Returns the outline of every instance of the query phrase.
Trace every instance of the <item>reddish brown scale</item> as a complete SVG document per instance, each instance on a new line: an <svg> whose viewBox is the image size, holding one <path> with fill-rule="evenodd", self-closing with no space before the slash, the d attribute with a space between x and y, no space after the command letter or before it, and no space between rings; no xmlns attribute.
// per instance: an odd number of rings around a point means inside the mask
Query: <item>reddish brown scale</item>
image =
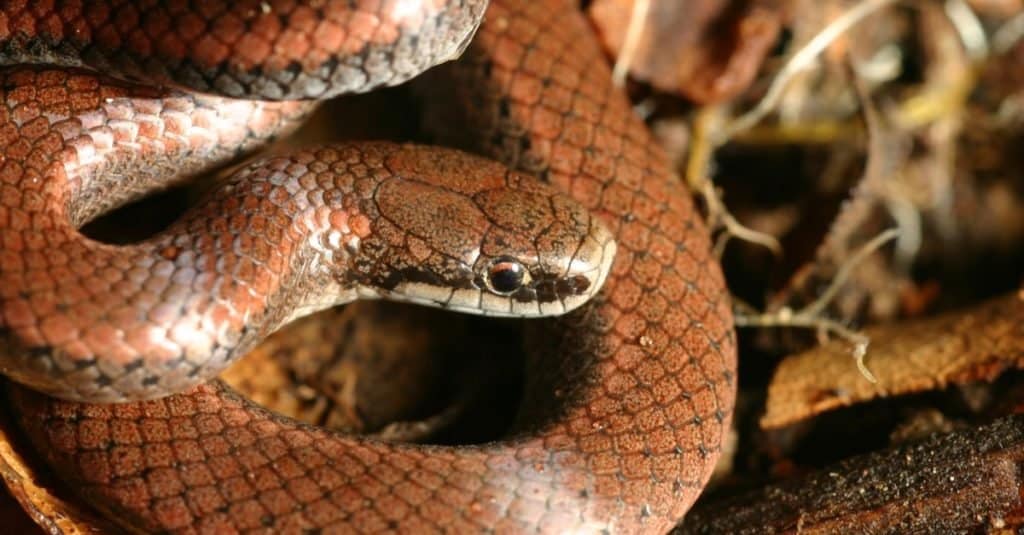
<svg viewBox="0 0 1024 535"><path fill-rule="evenodd" d="M87 66L106 73L241 98L288 99L321 98L401 83L435 64L458 56L478 24L487 0L203 0L195 3L187 0L0 0L0 61L7 63L53 63L71 66Z"/></svg>
<svg viewBox="0 0 1024 535"><path fill-rule="evenodd" d="M539 174L600 215L614 232L619 250L603 293L566 318L536 326L529 347L525 400L511 438L482 446L432 447L384 444L310 428L254 408L218 384L204 385L187 394L144 403L94 406L55 401L18 389L12 396L35 443L89 501L135 528L189 532L251 531L402 532L664 532L687 511L711 473L730 422L735 386L735 348L728 297L702 225L685 190L624 96L611 87L609 72L587 26L570 0L493 0L486 21L465 60L433 78L430 90L465 107L456 113L467 122L436 123L464 127L470 141L448 133L445 137L501 158L514 167ZM443 74L455 81L439 88Z"/></svg>

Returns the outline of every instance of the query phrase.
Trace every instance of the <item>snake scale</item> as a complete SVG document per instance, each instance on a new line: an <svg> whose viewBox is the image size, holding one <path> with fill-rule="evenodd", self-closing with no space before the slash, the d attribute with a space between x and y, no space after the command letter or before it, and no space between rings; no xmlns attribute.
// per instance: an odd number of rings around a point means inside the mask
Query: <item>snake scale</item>
<svg viewBox="0 0 1024 535"><path fill-rule="evenodd" d="M571 0L454 0L46 0L2 0L0 9L0 137L0 360L4 373L32 389L11 385L9 399L32 443L85 500L131 530L191 533L478 532L664 532L687 511L708 479L730 422L735 390L735 342L728 296L701 220L662 151L617 88L589 27ZM496 443L453 447L390 444L332 433L268 413L208 378L275 328L307 312L357 297L393 297L501 315L569 314L528 323L525 397L512 431ZM285 132L310 112L310 100L399 83L464 52L461 59L430 71L420 85L433 135L480 157L449 149L379 142L315 147L258 161L227 181L167 230L137 245L115 246L84 239L76 229L96 216L218 162L236 157Z"/></svg>

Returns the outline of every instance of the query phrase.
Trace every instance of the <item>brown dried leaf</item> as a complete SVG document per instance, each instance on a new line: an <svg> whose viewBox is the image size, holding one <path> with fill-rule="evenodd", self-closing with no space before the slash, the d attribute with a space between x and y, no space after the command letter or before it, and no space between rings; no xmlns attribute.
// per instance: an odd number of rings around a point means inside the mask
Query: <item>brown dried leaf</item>
<svg viewBox="0 0 1024 535"><path fill-rule="evenodd" d="M829 410L878 398L942 388L948 385L992 379L1008 368L1024 366L1024 301L1019 294L1013 294L983 303L967 310L952 312L934 317L868 328L865 333L872 340L865 363L878 380L877 385L867 381L854 366L848 342L836 340L808 351L788 357L780 364L769 386L765 413L760 422L762 427L768 429L787 426Z"/></svg>
<svg viewBox="0 0 1024 535"><path fill-rule="evenodd" d="M629 71L637 79L651 83L657 89L668 92L677 92L698 103L710 103L728 100L739 94L749 86L779 34L782 16L775 0L754 0L750 2L731 2L724 0L705 0L681 3L676 0L651 0L640 38L629 65ZM595 0L587 10L606 49L616 58L622 52L636 0Z"/></svg>

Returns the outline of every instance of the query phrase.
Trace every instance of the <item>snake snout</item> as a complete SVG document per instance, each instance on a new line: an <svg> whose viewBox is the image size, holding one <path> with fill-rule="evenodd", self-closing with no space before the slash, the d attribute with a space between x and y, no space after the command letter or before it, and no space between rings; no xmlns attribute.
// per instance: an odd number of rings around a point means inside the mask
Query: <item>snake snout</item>
<svg viewBox="0 0 1024 535"><path fill-rule="evenodd" d="M602 226L595 226L593 233L583 238L574 256L565 261L552 265L535 262L530 268L514 258L505 256L493 260L482 278L484 290L480 300L480 313L497 316L539 317L556 316L570 312L585 303L598 293L609 273L616 249L616 245L609 232Z"/></svg>
<svg viewBox="0 0 1024 535"><path fill-rule="evenodd" d="M479 303L483 313L489 315L528 317L556 316L567 313L585 303L599 291L610 270L616 249L612 234L599 219L593 216L581 205L534 179L519 175L510 177L507 191L491 191L474 198L494 227L485 237L481 250L481 258L476 262L477 286L484 290Z"/></svg>
<svg viewBox="0 0 1024 535"><path fill-rule="evenodd" d="M611 270L616 251L616 244L610 231L603 224L597 223L594 227L594 231L591 237L575 254L570 264L569 270L564 278L567 282L572 281L586 280L590 282L587 286L566 287L562 292L563 297L561 301L564 307L564 312L570 312L585 303L593 297L602 289L606 279Z"/></svg>

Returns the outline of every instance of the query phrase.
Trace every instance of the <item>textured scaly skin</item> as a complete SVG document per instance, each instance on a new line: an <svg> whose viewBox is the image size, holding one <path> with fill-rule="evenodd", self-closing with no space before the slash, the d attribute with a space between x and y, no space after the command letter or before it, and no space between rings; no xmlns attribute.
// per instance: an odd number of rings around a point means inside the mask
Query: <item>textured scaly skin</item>
<svg viewBox="0 0 1024 535"><path fill-rule="evenodd" d="M104 73L238 98L293 99L324 98L402 83L435 64L458 57L481 18L487 0L0 0L0 61L7 63L49 63L70 66L86 66Z"/></svg>
<svg viewBox="0 0 1024 535"><path fill-rule="evenodd" d="M735 386L735 344L727 295L719 269L710 254L706 232L683 187L669 170L667 159L630 109L627 99L610 86L610 74L586 24L568 0L493 0L482 30L461 63L449 71L456 83L436 92L466 106L457 114L467 120L467 135L442 134L547 179L603 218L615 234L619 251L602 294L566 318L537 327L529 345L525 401L513 432L504 440L479 446L439 447L383 444L311 428L252 407L216 383L182 395L138 404L86 405L55 401L18 389L12 396L35 443L83 495L130 526L187 532L244 531L297 532L305 528L339 532L404 531L664 532L689 509L711 472L730 422Z"/></svg>

